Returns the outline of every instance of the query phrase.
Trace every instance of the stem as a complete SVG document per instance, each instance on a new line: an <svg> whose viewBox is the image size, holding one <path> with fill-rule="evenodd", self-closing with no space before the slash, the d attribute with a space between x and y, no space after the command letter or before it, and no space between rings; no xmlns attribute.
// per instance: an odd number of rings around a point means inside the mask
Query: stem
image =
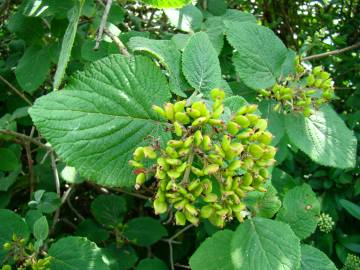
<svg viewBox="0 0 360 270"><path fill-rule="evenodd" d="M99 49L100 41L102 38L104 30L107 20L112 3L112 0L107 0L106 3L104 10L104 12L102 16L101 21L98 32L96 39L96 43L94 49L95 50Z"/></svg>
<svg viewBox="0 0 360 270"><path fill-rule="evenodd" d="M105 28L104 29L105 34L109 36L111 38L118 48L119 52L123 55L128 56L130 55L125 46L119 38L108 30L109 29Z"/></svg>
<svg viewBox="0 0 360 270"><path fill-rule="evenodd" d="M56 164L55 156L53 152L51 154L51 165L53 172L55 183L57 196L58 194L59 198L61 194L60 185L60 181L58 172Z"/></svg>
<svg viewBox="0 0 360 270"><path fill-rule="evenodd" d="M0 80L4 82L7 86L21 98L29 105L32 106L32 102L22 93L8 81L2 76L0 74Z"/></svg>
<svg viewBox="0 0 360 270"><path fill-rule="evenodd" d="M29 142L34 144L42 148L46 149L51 150L51 147L47 146L46 145L31 137L24 134L20 133L10 130L5 130L1 129L0 132L2 134L14 136L22 140L23 141Z"/></svg>
<svg viewBox="0 0 360 270"><path fill-rule="evenodd" d="M317 54L302 58L303 61L307 61L316 59L323 58L329 56L338 54L351 50L355 49L359 47L360 47L360 42L359 42L344 48L331 51L323 53Z"/></svg>

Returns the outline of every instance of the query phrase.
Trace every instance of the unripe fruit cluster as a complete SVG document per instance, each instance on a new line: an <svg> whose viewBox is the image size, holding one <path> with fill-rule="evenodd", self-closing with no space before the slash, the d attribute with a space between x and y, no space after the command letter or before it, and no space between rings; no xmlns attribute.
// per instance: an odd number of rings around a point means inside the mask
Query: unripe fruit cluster
<svg viewBox="0 0 360 270"><path fill-rule="evenodd" d="M329 214L323 213L321 213L318 222L318 227L320 231L326 233L330 233L334 228L335 224L332 218Z"/></svg>
<svg viewBox="0 0 360 270"><path fill-rule="evenodd" d="M158 149L153 146L140 147L136 149L130 164L136 168L136 189L140 188L146 179L154 175L157 180L157 190L154 202L154 209L157 214L166 213L170 207L174 209L176 224L185 225L187 221L195 225L199 223L200 218L208 219L214 226L223 227L227 221L237 218L241 223L246 207L243 201L248 191L256 190L266 192L264 184L269 177L268 167L272 166L275 161L276 148L270 145L273 136L267 129L267 120L261 118L257 113L257 105L246 105L230 115L223 114L225 108L223 102L225 95L224 91L214 88L211 92L211 101L200 100L188 105L187 100L167 104L163 107L153 106L153 109L170 122L173 139L169 140L164 149ZM156 164L149 168L145 168L143 159L151 159L156 160Z"/></svg>
<svg viewBox="0 0 360 270"><path fill-rule="evenodd" d="M260 96L264 98L274 99L278 102L275 106L275 111L282 111L286 112L293 111L301 112L307 117L309 116L322 105L330 102L334 97L334 91L333 82L328 72L324 71L322 67L320 66L313 68L309 75L304 70L297 57L296 68L297 73L293 76L289 76L282 84L276 84L270 89L261 89L258 91Z"/></svg>
<svg viewBox="0 0 360 270"><path fill-rule="evenodd" d="M344 266L342 269L343 270L356 270L360 269L360 257L357 256L353 254L348 253Z"/></svg>

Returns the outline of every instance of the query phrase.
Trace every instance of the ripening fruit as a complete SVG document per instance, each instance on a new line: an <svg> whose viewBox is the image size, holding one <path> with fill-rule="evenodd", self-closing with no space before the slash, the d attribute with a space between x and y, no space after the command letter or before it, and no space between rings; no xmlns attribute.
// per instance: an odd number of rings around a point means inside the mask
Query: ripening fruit
<svg viewBox="0 0 360 270"><path fill-rule="evenodd" d="M216 194L212 193L209 193L204 197L204 201L209 203L216 202L218 198Z"/></svg>
<svg viewBox="0 0 360 270"><path fill-rule="evenodd" d="M145 156L144 152L144 148L143 147L140 147L136 148L133 154L133 157L135 161L141 161Z"/></svg>
<svg viewBox="0 0 360 270"><path fill-rule="evenodd" d="M175 219L176 225L183 226L186 224L186 218L184 214L185 213L183 213L179 211L178 210L175 214Z"/></svg>
<svg viewBox="0 0 360 270"><path fill-rule="evenodd" d="M185 125L190 123L190 119L188 115L184 112L177 112L175 115L175 120Z"/></svg>
<svg viewBox="0 0 360 270"><path fill-rule="evenodd" d="M136 178L135 185L135 189L137 189L138 190L144 183L146 179L145 173L139 173Z"/></svg>
<svg viewBox="0 0 360 270"><path fill-rule="evenodd" d="M160 107L156 105L152 105L152 109L160 115L164 117L166 117L165 114L164 108L163 110L161 107Z"/></svg>
<svg viewBox="0 0 360 270"><path fill-rule="evenodd" d="M156 199L155 198L153 206L154 205L155 214L161 214L166 212L168 207L167 203L163 201Z"/></svg>
<svg viewBox="0 0 360 270"><path fill-rule="evenodd" d="M148 146L147 147L143 147L144 155L145 158L154 159L158 158L157 157L157 155L153 148L154 147Z"/></svg>
<svg viewBox="0 0 360 270"><path fill-rule="evenodd" d="M183 127L176 121L175 120L174 125L175 134L180 137L183 135Z"/></svg>
<svg viewBox="0 0 360 270"><path fill-rule="evenodd" d="M240 125L235 122L231 121L230 120L227 124L227 131L232 135L236 135L238 133L240 129Z"/></svg>
<svg viewBox="0 0 360 270"><path fill-rule="evenodd" d="M264 153L264 151L262 147L256 144L251 144L249 147L249 153L255 158L261 158L261 157Z"/></svg>
<svg viewBox="0 0 360 270"><path fill-rule="evenodd" d="M175 106L171 103L166 103L164 109L165 107L165 116L168 120L173 121L175 116L174 107Z"/></svg>
<svg viewBox="0 0 360 270"><path fill-rule="evenodd" d="M211 97L214 101L218 99L221 100L223 100L225 97L225 93L224 91L217 88L216 88L212 90L211 89L210 95Z"/></svg>
<svg viewBox="0 0 360 270"><path fill-rule="evenodd" d="M201 142L202 144L203 138L201 130L197 130L194 134L194 142L196 146L200 146Z"/></svg>
<svg viewBox="0 0 360 270"><path fill-rule="evenodd" d="M179 112L183 112L186 104L186 100L181 100L183 101L179 101L174 104L174 111L175 113Z"/></svg>
<svg viewBox="0 0 360 270"><path fill-rule="evenodd" d="M200 213L200 217L207 219L208 218L214 213L214 210L212 206L210 205L206 205L202 207Z"/></svg>
<svg viewBox="0 0 360 270"><path fill-rule="evenodd" d="M219 169L219 165L217 164L209 164L211 165L207 165L204 169L204 171L203 169L205 175L208 175L216 173Z"/></svg>

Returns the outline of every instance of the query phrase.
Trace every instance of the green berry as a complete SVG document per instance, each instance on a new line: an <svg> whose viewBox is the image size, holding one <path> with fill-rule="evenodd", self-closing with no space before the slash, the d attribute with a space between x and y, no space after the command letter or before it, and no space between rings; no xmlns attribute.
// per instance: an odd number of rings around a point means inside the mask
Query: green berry
<svg viewBox="0 0 360 270"><path fill-rule="evenodd" d="M175 214L175 219L176 225L183 226L186 224L186 219L185 214L179 211L178 210Z"/></svg>
<svg viewBox="0 0 360 270"><path fill-rule="evenodd" d="M138 190L144 183L146 179L145 173L139 173L136 178L135 185L135 189L137 189Z"/></svg>

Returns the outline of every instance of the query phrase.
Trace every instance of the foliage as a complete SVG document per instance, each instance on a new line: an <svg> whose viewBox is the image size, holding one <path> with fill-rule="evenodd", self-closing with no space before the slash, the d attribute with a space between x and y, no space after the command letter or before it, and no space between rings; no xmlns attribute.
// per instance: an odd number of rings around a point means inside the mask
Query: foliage
<svg viewBox="0 0 360 270"><path fill-rule="evenodd" d="M360 112L360 37L358 28L360 8L358 1L330 1L158 0L126 1L68 0L0 0L0 263L3 270L16 269L101 269L210 269L262 269L358 269L360 249L360 173L358 149Z"/></svg>

